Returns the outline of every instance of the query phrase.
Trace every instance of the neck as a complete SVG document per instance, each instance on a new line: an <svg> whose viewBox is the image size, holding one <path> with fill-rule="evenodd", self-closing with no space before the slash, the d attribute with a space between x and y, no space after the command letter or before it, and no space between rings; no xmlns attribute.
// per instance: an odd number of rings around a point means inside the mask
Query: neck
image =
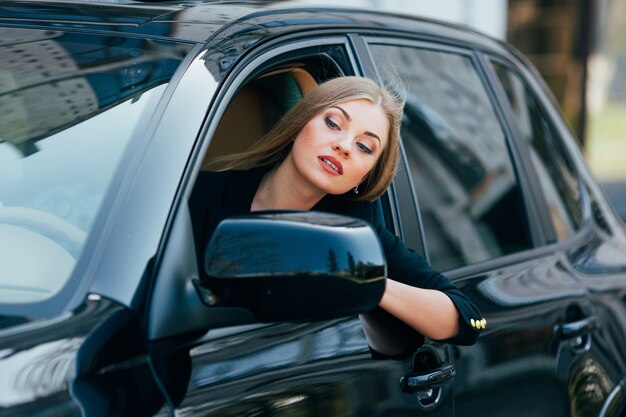
<svg viewBox="0 0 626 417"><path fill-rule="evenodd" d="M278 167L268 172L261 181L251 205L251 211L274 210L309 210L325 196L324 192L314 188L299 175L288 156Z"/></svg>

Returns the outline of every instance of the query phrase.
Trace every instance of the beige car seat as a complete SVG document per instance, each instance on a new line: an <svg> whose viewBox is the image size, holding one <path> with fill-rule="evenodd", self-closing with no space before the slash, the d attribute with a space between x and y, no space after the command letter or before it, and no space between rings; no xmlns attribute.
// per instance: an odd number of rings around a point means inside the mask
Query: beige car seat
<svg viewBox="0 0 626 417"><path fill-rule="evenodd" d="M202 166L202 170L220 170L220 163L214 159L224 155L246 151L258 140L305 94L317 85L315 78L303 68L285 68L266 73L245 85L235 96L228 106L212 138Z"/></svg>

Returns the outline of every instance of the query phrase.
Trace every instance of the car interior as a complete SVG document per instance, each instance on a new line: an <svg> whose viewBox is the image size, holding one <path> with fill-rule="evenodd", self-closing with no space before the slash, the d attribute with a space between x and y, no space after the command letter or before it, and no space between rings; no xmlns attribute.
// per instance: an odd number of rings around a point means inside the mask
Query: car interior
<svg viewBox="0 0 626 417"><path fill-rule="evenodd" d="M243 151L249 148L267 132L293 104L307 92L317 85L316 79L305 69L300 67L276 69L263 74L246 84L235 96L228 106L220 122L212 139L202 167L203 170L215 170L220 168L220 163L215 159L222 156Z"/></svg>
<svg viewBox="0 0 626 417"><path fill-rule="evenodd" d="M253 78L242 86L227 107L213 136L203 162L201 169L207 171L217 170L221 168L219 157L244 151L249 148L266 134L271 128L301 97L324 80L343 74L338 65L329 56L324 56L285 63L271 67Z"/></svg>

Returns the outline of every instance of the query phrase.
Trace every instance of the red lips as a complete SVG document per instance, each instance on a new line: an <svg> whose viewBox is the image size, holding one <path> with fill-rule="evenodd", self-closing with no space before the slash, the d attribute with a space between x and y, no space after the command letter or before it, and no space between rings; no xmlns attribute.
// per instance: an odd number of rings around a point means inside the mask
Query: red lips
<svg viewBox="0 0 626 417"><path fill-rule="evenodd" d="M328 172L334 175L343 175L343 168L341 163L335 158L329 155L322 155L318 157L318 161L323 168Z"/></svg>

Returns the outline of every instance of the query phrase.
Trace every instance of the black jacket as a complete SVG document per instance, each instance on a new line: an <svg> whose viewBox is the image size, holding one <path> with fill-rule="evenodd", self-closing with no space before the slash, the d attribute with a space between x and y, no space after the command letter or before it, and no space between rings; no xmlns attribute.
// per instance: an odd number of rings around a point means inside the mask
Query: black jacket
<svg viewBox="0 0 626 417"><path fill-rule="evenodd" d="M463 345L469 345L475 343L480 331L470 324L471 320L480 321L481 317L479 310L467 297L442 274L432 268L423 257L405 246L402 240L389 231L384 225L378 204L362 201L351 201L341 196L326 195L312 210L330 212L359 218L371 224L377 232L382 244L387 264L388 277L395 280L412 286L442 291L451 299L459 312L460 322L460 334L441 342ZM199 175L189 203L197 248L204 249L219 222L226 217L249 214L252 201L262 178L268 168L260 167L244 171L235 170L220 172L212 172L202 171ZM200 258L203 250L198 250ZM201 258L198 265L202 265Z"/></svg>

